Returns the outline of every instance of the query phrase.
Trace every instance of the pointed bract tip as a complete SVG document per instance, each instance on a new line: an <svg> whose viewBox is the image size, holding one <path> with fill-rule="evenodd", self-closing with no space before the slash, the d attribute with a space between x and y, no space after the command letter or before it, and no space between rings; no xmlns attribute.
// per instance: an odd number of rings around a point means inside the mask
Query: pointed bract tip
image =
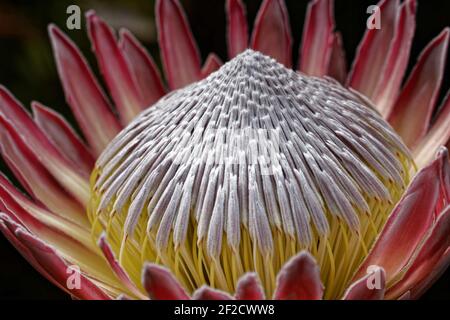
<svg viewBox="0 0 450 320"><path fill-rule="evenodd" d="M435 47L441 45L441 43L444 43L445 48L444 50L444 54L446 54L449 40L450 36L450 27L445 27L430 43L424 50L424 53L426 50L430 50Z"/></svg>
<svg viewBox="0 0 450 320"><path fill-rule="evenodd" d="M48 34L54 49L56 44L63 42L67 45L74 47L74 45L72 42L62 30L55 24L52 23L48 25Z"/></svg>
<svg viewBox="0 0 450 320"><path fill-rule="evenodd" d="M144 265L142 276L142 283L148 294L151 299L158 300L188 300L189 297L184 289L169 270L166 268L152 263L148 263Z"/></svg>
<svg viewBox="0 0 450 320"><path fill-rule="evenodd" d="M95 10L91 9L92 10L88 10L85 14L86 19L90 20L96 18L98 18L97 14Z"/></svg>
<svg viewBox="0 0 450 320"><path fill-rule="evenodd" d="M85 16L87 23L88 34L92 41L94 40L92 37L92 30L97 24L101 24L105 23L103 21L97 14L94 10L90 10L85 13Z"/></svg>
<svg viewBox="0 0 450 320"><path fill-rule="evenodd" d="M265 300L265 294L257 273L251 272L252 273L247 273L242 276L237 283L235 297L238 300Z"/></svg>
<svg viewBox="0 0 450 320"><path fill-rule="evenodd" d="M48 23L47 29L49 34L51 35L57 32L58 32L58 27L55 25L57 24L51 23L49 25Z"/></svg>
<svg viewBox="0 0 450 320"><path fill-rule="evenodd" d="M107 240L107 236L105 231L103 231L97 241L98 246L100 246L100 247L107 243L106 238Z"/></svg>
<svg viewBox="0 0 450 320"><path fill-rule="evenodd" d="M303 251L290 259L282 268L278 274L276 283L277 283L276 289L273 298L277 300L281 299L282 300L292 299L297 300L319 300L322 298L324 287L320 278L320 269L314 257L307 251Z"/></svg>

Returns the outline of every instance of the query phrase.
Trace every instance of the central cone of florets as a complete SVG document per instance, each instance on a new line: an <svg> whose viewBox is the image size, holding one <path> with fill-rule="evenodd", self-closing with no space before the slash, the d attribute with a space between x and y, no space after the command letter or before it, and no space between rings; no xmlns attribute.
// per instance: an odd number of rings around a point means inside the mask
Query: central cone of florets
<svg viewBox="0 0 450 320"><path fill-rule="evenodd" d="M138 285L143 264L147 262L159 263L170 269L190 293L205 284L230 292L234 291L238 279L246 272L256 271L268 296L273 292L277 273L287 260L301 250L308 250L317 260L326 289L325 298L332 298L340 295L376 238L393 206L409 182L413 164L408 151L393 131L364 99L331 80L308 77L288 69L270 58L248 49L205 79L170 94L140 115L115 138L99 158L92 176L92 196L88 212L96 238L104 231L121 263Z"/></svg>

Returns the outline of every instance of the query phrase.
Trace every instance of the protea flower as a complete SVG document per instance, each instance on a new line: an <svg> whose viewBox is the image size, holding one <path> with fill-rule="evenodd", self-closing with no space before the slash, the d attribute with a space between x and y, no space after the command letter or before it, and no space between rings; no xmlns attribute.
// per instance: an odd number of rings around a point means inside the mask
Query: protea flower
<svg viewBox="0 0 450 320"><path fill-rule="evenodd" d="M264 0L249 42L244 5L238 0L227 0L229 62L224 64L212 53L202 67L198 51L182 9L176 0L159 0L156 12L162 59L168 86L164 85L151 57L128 31L122 30L118 41L113 32L93 11L87 14L89 34L115 108L109 102L78 49L55 25L48 28L67 101L85 137L81 139L61 116L38 102L32 104L32 117L4 87L0 88L1 151L4 159L28 194L21 194L4 175L0 177L1 204L0 227L7 238L41 274L74 297L81 299L112 299L122 297L134 299L264 299L399 299L418 298L444 272L450 261L450 167L447 148L450 132L450 97L446 99L436 118L431 121L443 75L450 30L446 29L428 45L402 88L415 26L415 1L381 1L382 29L367 30L348 76L340 33L335 32L331 0L313 0L309 5L297 69L292 69L290 24L283 0ZM79 275L80 286L68 286L68 269ZM368 285L372 277L378 277L375 287Z"/></svg>

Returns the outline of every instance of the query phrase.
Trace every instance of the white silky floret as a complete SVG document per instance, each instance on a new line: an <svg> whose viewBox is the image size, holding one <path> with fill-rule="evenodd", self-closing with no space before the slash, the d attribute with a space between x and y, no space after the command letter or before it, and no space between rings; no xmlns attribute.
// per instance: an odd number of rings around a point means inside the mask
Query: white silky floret
<svg viewBox="0 0 450 320"><path fill-rule="evenodd" d="M117 214L126 214L124 230L126 235L131 235L144 212L148 216L147 232L154 232L157 247L161 250L168 245L172 231L174 245L178 246L185 240L190 219L196 221L198 240L205 240L208 255L219 256L225 233L228 245L237 248L241 240L241 226L248 228L253 241L265 252L273 249L272 230L278 229L295 238L302 244L309 245L313 238L313 228L322 236L330 231L329 215L337 216L355 230L359 228L359 216L370 212L367 199L372 198L378 201L389 201L391 195L385 185L386 180L403 187L403 168L397 154L407 154L407 149L388 125L361 98L331 80L308 77L288 69L272 59L249 49L205 79L170 94L145 111L117 136L97 161L100 172L94 187L101 195L98 212L110 208Z"/></svg>

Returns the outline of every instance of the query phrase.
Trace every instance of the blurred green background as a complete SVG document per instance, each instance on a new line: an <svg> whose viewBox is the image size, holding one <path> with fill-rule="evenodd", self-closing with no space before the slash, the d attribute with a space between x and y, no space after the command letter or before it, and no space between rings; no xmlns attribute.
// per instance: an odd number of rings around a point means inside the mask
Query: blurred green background
<svg viewBox="0 0 450 320"><path fill-rule="evenodd" d="M159 51L154 16L154 0L128 0L124 1L112 0L50 0L42 1L18 0L12 1L0 0L0 84L6 85L27 107L32 100L39 101L59 111L73 124L74 120L65 102L63 92L60 86L47 34L47 25L52 22L57 24L76 42L87 58L94 70L98 74L97 66L90 48L84 23L81 30L72 31L66 30L66 8L73 4L80 6L83 12L93 9L117 30L121 27L125 27L132 31L145 45L155 59L160 65ZM4 238L0 234L0 299L68 299L69 297L54 287L29 266ZM188 17L194 34L204 60L210 51L217 54L226 62L226 34L225 0L181 0ZM446 26L450 25L450 0L437 0L429 1L419 0L417 27L410 68L423 47ZM348 62L352 59L357 46L365 30L366 8L378 1L360 0L336 0L335 14L338 28L343 33ZM307 0L286 0L289 12L294 40L294 61L296 61L307 4ZM450 271L426 294L425 299L450 299ZM262 0L246 0L249 24L251 27ZM441 98L450 86L450 64L446 70ZM10 176L9 172L1 162L1 169Z"/></svg>

